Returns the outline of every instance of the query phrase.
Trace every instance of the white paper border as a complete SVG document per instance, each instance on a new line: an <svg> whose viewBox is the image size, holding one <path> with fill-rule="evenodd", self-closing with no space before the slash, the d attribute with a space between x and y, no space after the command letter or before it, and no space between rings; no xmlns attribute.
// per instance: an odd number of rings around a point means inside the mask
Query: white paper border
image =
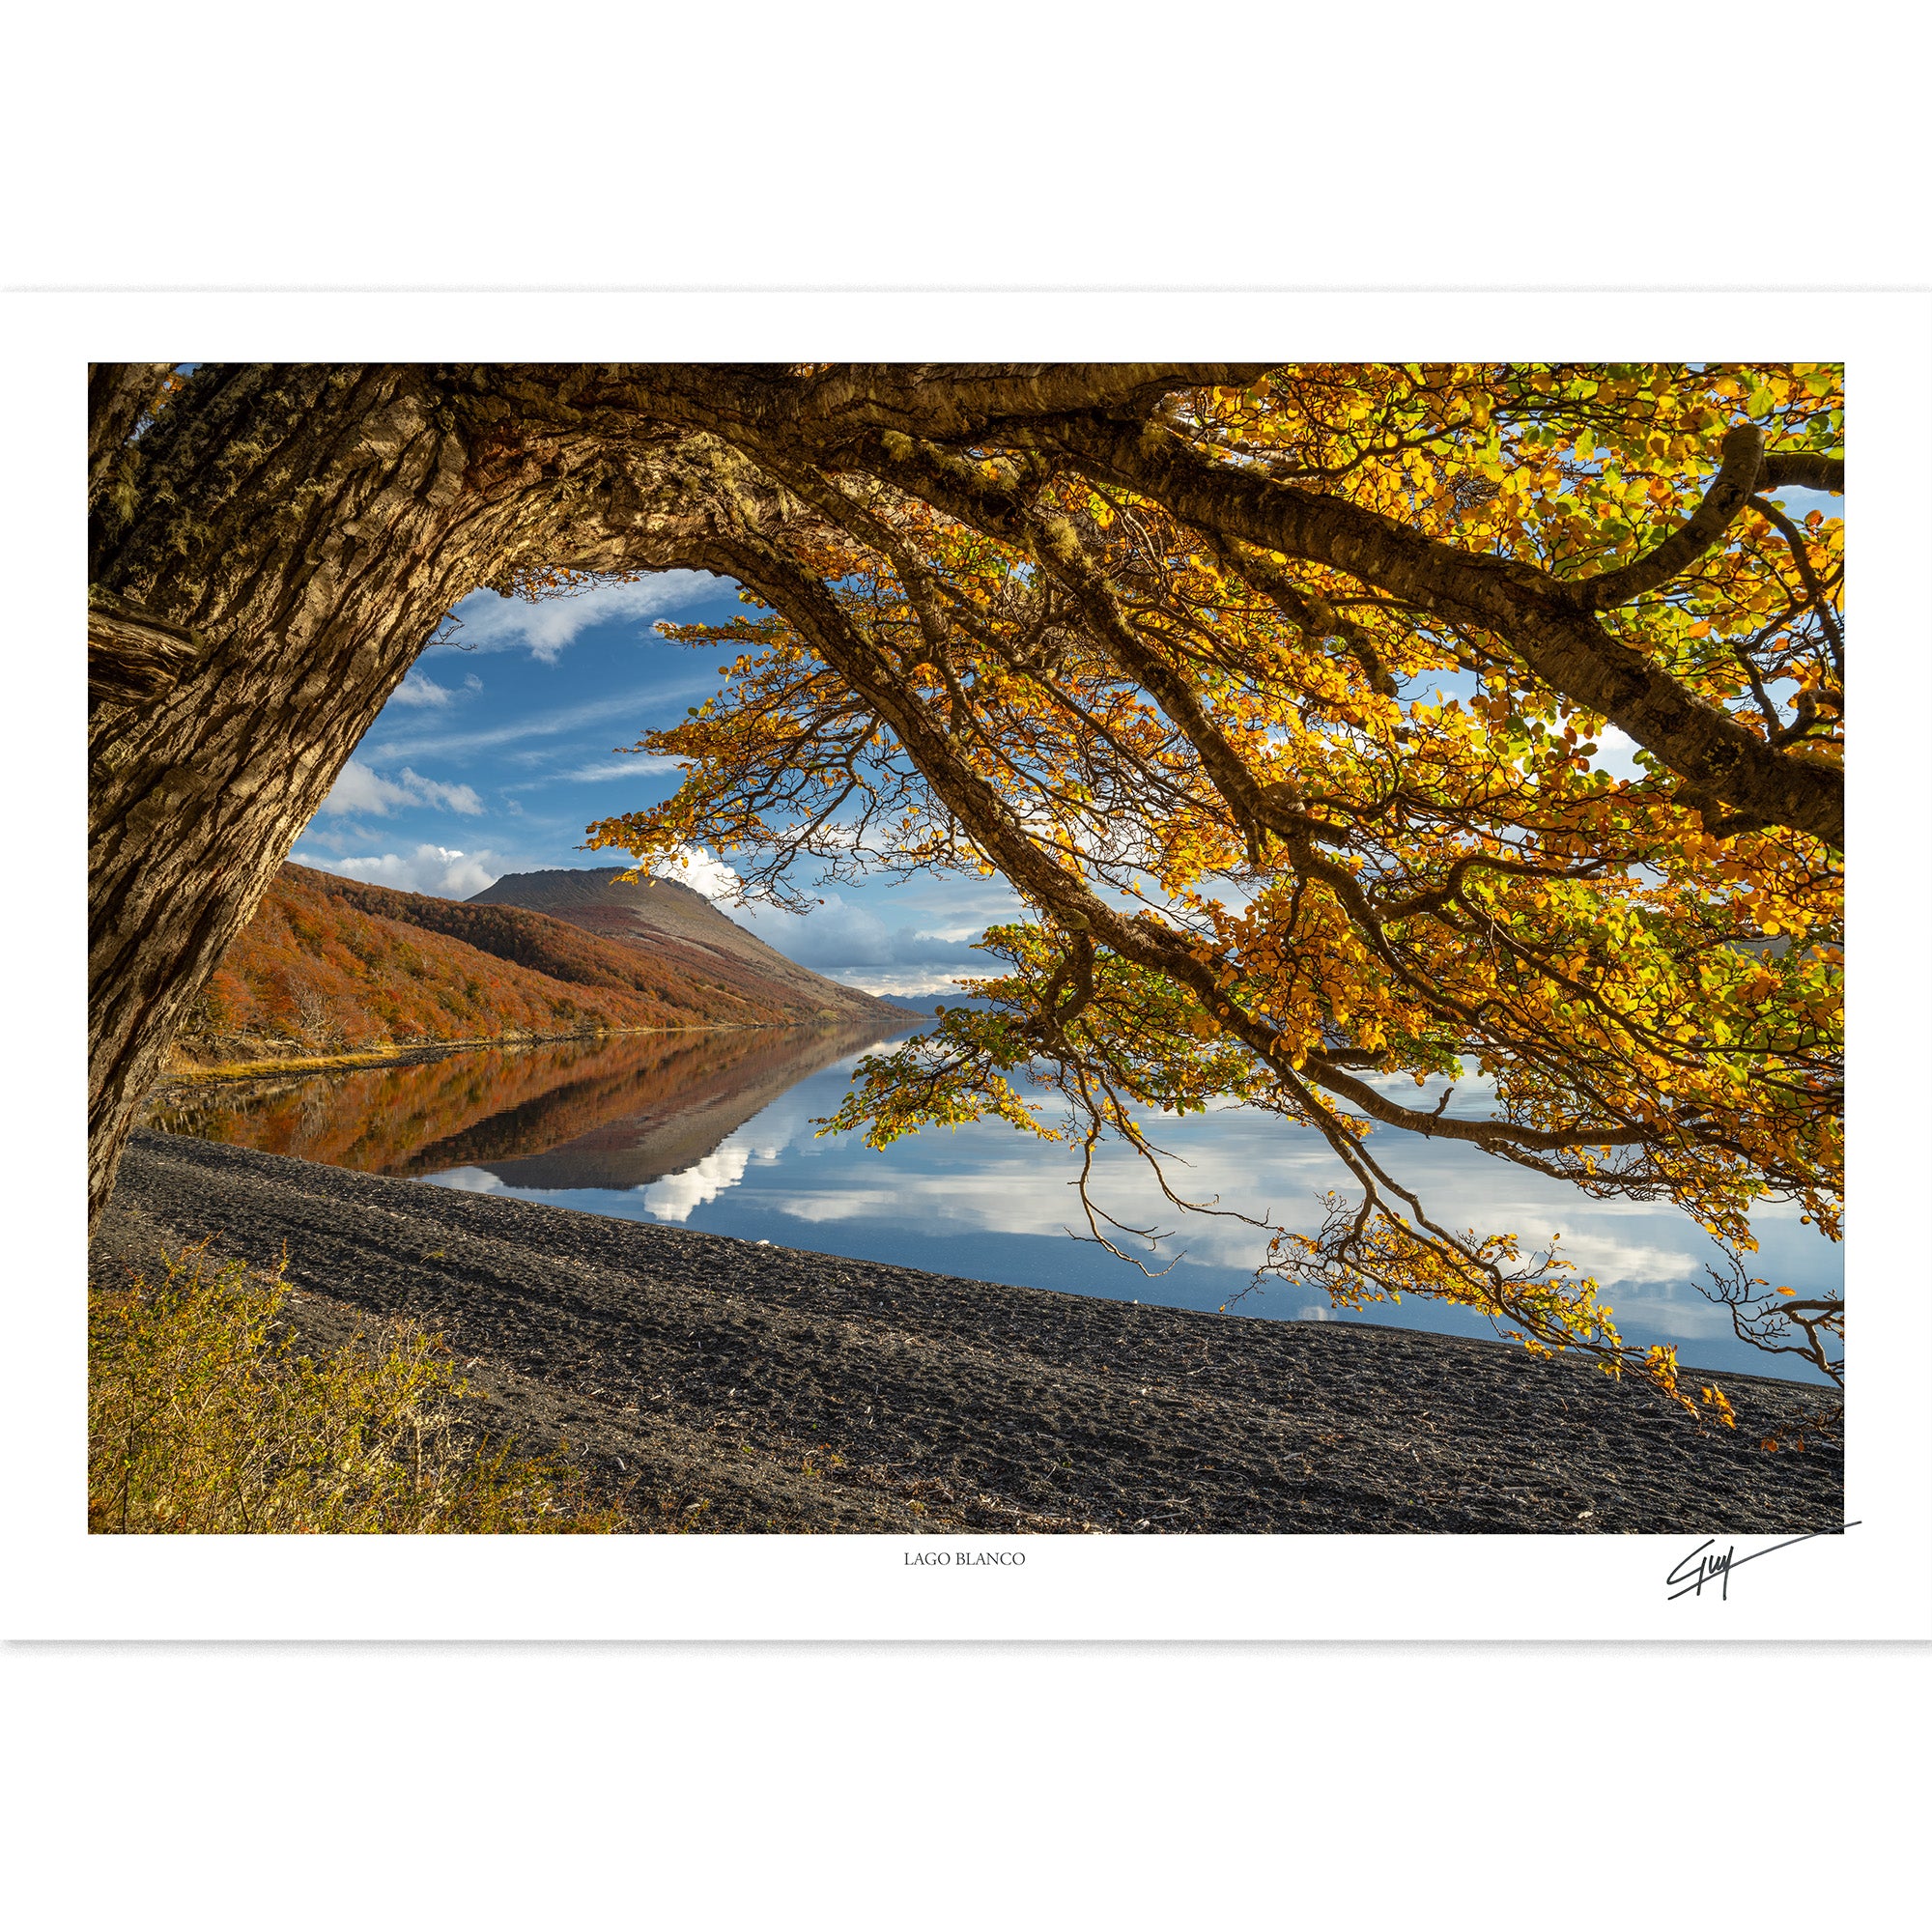
<svg viewBox="0 0 1932 1932"><path fill-rule="evenodd" d="M1621 293L1139 295L720 294L41 295L8 299L22 427L5 470L7 538L21 589L14 718L38 722L7 778L14 817L40 843L25 868L41 951L11 960L32 1113L15 1114L16 1347L10 1354L5 1423L16 1479L4 1632L9 1638L1721 1638L1924 1637L1932 1634L1932 1302L1920 1208L1932 1171L1926 828L1932 821L1932 765L1917 724L1928 649L1928 374L1932 299L1920 295ZM1667 1604L1664 1577L1707 1532L1692 1524L1682 1537L775 1538L118 1539L84 1534L84 1299L81 1072L84 801L78 626L82 363L90 359L1131 359L1208 355L1286 359L1833 359L1847 363L1854 508L1848 508L1850 603L1885 675L1851 679L1850 1192L1851 1387L1846 1515L1859 1528L1772 1554L1716 1594ZM932 1547L1025 1548L1018 1570L911 1569L903 1553ZM1740 1560L1778 1539L1738 1541Z"/></svg>

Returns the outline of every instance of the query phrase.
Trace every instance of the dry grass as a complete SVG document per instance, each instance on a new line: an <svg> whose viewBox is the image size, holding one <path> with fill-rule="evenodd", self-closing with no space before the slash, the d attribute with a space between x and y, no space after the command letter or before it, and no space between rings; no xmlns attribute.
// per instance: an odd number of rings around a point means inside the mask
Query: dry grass
<svg viewBox="0 0 1932 1932"><path fill-rule="evenodd" d="M253 1080L277 1075L399 1064L438 1058L470 1048L516 1046L539 1042L521 1037L411 1043L362 1051L257 1058L253 1060L201 1063L178 1053L169 1066L167 1084L182 1086Z"/></svg>
<svg viewBox="0 0 1932 1932"><path fill-rule="evenodd" d="M228 1061L201 1061L178 1050L169 1065L164 1085L173 1088L252 1081L284 1075L426 1062L475 1049L517 1049L582 1039L599 1039L681 1033L741 1031L723 1027L620 1027L597 1026L567 1032L506 1035L449 1040L399 1042L378 1048L319 1054L303 1053Z"/></svg>
<svg viewBox="0 0 1932 1932"><path fill-rule="evenodd" d="M440 1340L411 1324L396 1324L380 1342L361 1336L319 1359L298 1352L276 1321L288 1292L279 1277L251 1273L241 1262L212 1262L204 1245L164 1261L164 1281L91 1295L89 1369L89 1529L106 1533L399 1533L607 1532L627 1527L623 1514L591 1496L578 1473L560 1464L512 1457L465 1426L461 1407L468 1392Z"/></svg>

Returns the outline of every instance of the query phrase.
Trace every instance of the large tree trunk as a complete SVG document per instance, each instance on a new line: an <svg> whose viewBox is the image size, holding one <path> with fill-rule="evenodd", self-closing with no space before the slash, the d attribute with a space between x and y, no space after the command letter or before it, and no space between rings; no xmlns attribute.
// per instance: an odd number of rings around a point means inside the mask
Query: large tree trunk
<svg viewBox="0 0 1932 1932"><path fill-rule="evenodd" d="M401 371L340 382L325 371L242 373L253 473L241 469L231 438L152 435L136 446L135 503L99 505L90 624L90 1221L104 1205L128 1130L187 1010L365 730L451 604L475 582L450 533L464 468L462 443L435 427ZM209 527L188 556L159 549L190 519Z"/></svg>
<svg viewBox="0 0 1932 1932"><path fill-rule="evenodd" d="M165 375L160 365L99 365L90 379L90 1226L106 1203L126 1136L193 1002L375 717L452 607L478 584L532 566L609 570L703 566L713 554L719 454L710 438L634 433L637 418L572 405L584 372L315 365L206 368L131 445L128 440ZM734 504L772 494L740 478L727 480Z"/></svg>

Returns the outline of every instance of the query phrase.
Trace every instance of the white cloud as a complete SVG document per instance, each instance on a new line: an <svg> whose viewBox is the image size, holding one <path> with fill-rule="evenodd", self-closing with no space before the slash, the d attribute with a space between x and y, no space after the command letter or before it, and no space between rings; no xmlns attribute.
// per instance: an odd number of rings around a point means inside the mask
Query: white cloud
<svg viewBox="0 0 1932 1932"><path fill-rule="evenodd" d="M769 1204L775 1210L812 1225L866 1218L905 1218L902 1210L906 1205L898 1190L841 1188L793 1196L772 1195Z"/></svg>
<svg viewBox="0 0 1932 1932"><path fill-rule="evenodd" d="M1577 1235L1566 1237L1561 1251L1582 1270L1604 1283L1653 1283L1699 1278L1698 1264L1690 1255L1650 1244L1621 1241L1605 1235Z"/></svg>
<svg viewBox="0 0 1932 1932"><path fill-rule="evenodd" d="M700 846L681 845L675 857L660 861L651 867L652 873L687 886L713 900L737 893L740 883L734 869Z"/></svg>
<svg viewBox="0 0 1932 1932"><path fill-rule="evenodd" d="M380 835L376 828L355 821L328 824L319 817L300 836L305 845L338 855L346 854L376 839ZM311 856L300 863L320 864Z"/></svg>
<svg viewBox="0 0 1932 1932"><path fill-rule="evenodd" d="M398 775L397 781L415 802L469 815L478 815L485 810L478 794L468 784L440 782L421 778L405 766Z"/></svg>
<svg viewBox="0 0 1932 1932"><path fill-rule="evenodd" d="M687 1171L664 1178L640 1190L646 1207L659 1220L687 1222L695 1208L707 1204L742 1179L753 1151L748 1146L728 1141Z"/></svg>
<svg viewBox="0 0 1932 1932"><path fill-rule="evenodd" d="M998 963L971 945L980 928L952 926L929 932L905 925L891 928L874 913L833 893L809 914L799 917L775 912L754 914L741 921L768 944L794 961L825 972L837 969L889 969L895 979L909 980L922 989L947 967L966 968L973 977L998 971Z"/></svg>
<svg viewBox="0 0 1932 1932"><path fill-rule="evenodd" d="M507 724L472 731L389 738L379 744L364 743L365 755L384 761L424 753L447 756L491 749L523 739L557 735L613 720L641 718L652 706L661 706L690 696L708 695L716 689L716 678L697 678L639 687L628 692L608 694L580 704L525 717ZM536 762L554 753L538 749L519 755L526 762Z"/></svg>
<svg viewBox="0 0 1932 1932"><path fill-rule="evenodd" d="M461 1191L476 1193L500 1193L506 1191L500 1178L487 1170L475 1167L463 1167L424 1178L434 1184Z"/></svg>
<svg viewBox="0 0 1932 1932"><path fill-rule="evenodd" d="M290 856L297 863L368 883L446 898L468 898L491 885L512 867L497 855L486 851L473 853L422 843L412 854L327 858L298 847Z"/></svg>
<svg viewBox="0 0 1932 1932"><path fill-rule="evenodd" d="M1688 1299L1662 1294L1649 1294L1625 1289L1611 1289L1612 1319L1626 1337L1642 1330L1693 1342L1732 1334L1732 1324L1727 1309L1704 1298Z"/></svg>
<svg viewBox="0 0 1932 1932"><path fill-rule="evenodd" d="M384 815L395 806L413 802L404 788L384 779L365 764L352 758L339 775L330 792L320 808L320 815L333 816L364 811Z"/></svg>
<svg viewBox="0 0 1932 1932"><path fill-rule="evenodd" d="M1617 780L1634 781L1646 776L1645 770L1634 762L1634 753L1638 748L1635 741L1614 725L1606 724L1597 738L1598 752L1589 761L1592 769L1605 771Z"/></svg>
<svg viewBox="0 0 1932 1932"><path fill-rule="evenodd" d="M666 572L634 583L604 582L579 595L535 603L504 598L490 590L478 590L459 604L455 613L462 627L455 639L464 645L486 651L526 647L541 661L550 662L587 628L611 621L651 618L718 586L718 581L705 573L682 570Z"/></svg>
<svg viewBox="0 0 1932 1932"><path fill-rule="evenodd" d="M759 934L793 960L811 966L883 966L891 963L891 947L886 925L875 914L833 893L810 914L800 919L785 917L769 922L772 929Z"/></svg>
<svg viewBox="0 0 1932 1932"><path fill-rule="evenodd" d="M826 977L868 994L917 1000L930 999L935 1004L956 1001L960 992L960 980L949 977L939 968L912 969L821 968Z"/></svg>
<svg viewBox="0 0 1932 1932"><path fill-rule="evenodd" d="M535 790L554 783L605 781L619 779L630 779L680 770L679 760L669 756L654 754L640 754L620 760L594 762L571 769L554 771L540 779L526 781L505 788L508 793ZM510 753L513 762L527 764L551 753Z"/></svg>
<svg viewBox="0 0 1932 1932"><path fill-rule="evenodd" d="M419 671L412 670L387 702L408 707L433 708L448 705L453 695L452 690L438 684Z"/></svg>
<svg viewBox="0 0 1932 1932"><path fill-rule="evenodd" d="M422 778L405 765L393 781L384 777L358 759L350 759L319 810L327 816L356 813L386 815L395 808L424 806L473 815L482 813L484 807L478 795L469 785L445 783Z"/></svg>
<svg viewBox="0 0 1932 1932"><path fill-rule="evenodd" d="M654 754L640 754L606 762L594 763L555 775L558 781L590 781L636 777L641 774L659 774L681 770L680 760L672 756Z"/></svg>

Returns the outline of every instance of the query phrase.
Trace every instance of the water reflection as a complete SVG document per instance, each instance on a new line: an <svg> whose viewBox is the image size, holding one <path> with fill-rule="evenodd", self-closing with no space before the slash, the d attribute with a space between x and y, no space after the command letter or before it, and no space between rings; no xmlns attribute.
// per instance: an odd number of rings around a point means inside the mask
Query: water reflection
<svg viewBox="0 0 1932 1932"><path fill-rule="evenodd" d="M475 1171L498 1184L538 1191L561 1187L629 1189L698 1169L731 1132L820 1067L845 1061L886 1037L867 1027L801 1027L624 1036L469 1050L418 1063L282 1076L168 1094L148 1110L143 1125L295 1157L404 1178Z"/></svg>
<svg viewBox="0 0 1932 1932"><path fill-rule="evenodd" d="M1157 1282L1066 1233L1081 1228L1069 1149L1029 1140L998 1122L926 1132L874 1151L852 1137L819 1140L811 1122L835 1111L857 1057L880 1039L875 1031L805 1028L625 1037L462 1053L435 1062L218 1088L155 1109L150 1124L276 1152L577 1208L986 1279L1210 1310L1247 1290L1266 1235L1239 1221L1186 1216L1151 1264L1185 1257ZM1735 1341L1725 1314L1696 1290L1715 1249L1689 1218L1653 1203L1600 1201L1450 1141L1416 1141L1399 1149L1402 1175L1455 1222L1512 1229L1531 1243L1561 1234L1566 1252L1602 1282L1627 1341L1677 1343L1687 1364L1776 1375L1800 1370ZM1224 1107L1201 1116L1149 1120L1151 1137L1173 1151L1177 1190L1312 1229L1321 1190L1349 1183L1320 1138L1246 1109ZM1797 1208L1768 1208L1753 1220L1762 1248L1754 1270L1801 1289L1838 1292L1840 1252L1799 1224ZM1096 1195L1122 1221L1178 1227L1131 1151L1114 1145L1096 1162ZM1492 1332L1478 1317L1412 1300L1340 1317L1473 1334ZM1272 1279L1238 1304L1242 1313L1289 1319L1331 1319L1316 1294ZM1455 1111L1482 1111L1488 1096L1464 1082Z"/></svg>

